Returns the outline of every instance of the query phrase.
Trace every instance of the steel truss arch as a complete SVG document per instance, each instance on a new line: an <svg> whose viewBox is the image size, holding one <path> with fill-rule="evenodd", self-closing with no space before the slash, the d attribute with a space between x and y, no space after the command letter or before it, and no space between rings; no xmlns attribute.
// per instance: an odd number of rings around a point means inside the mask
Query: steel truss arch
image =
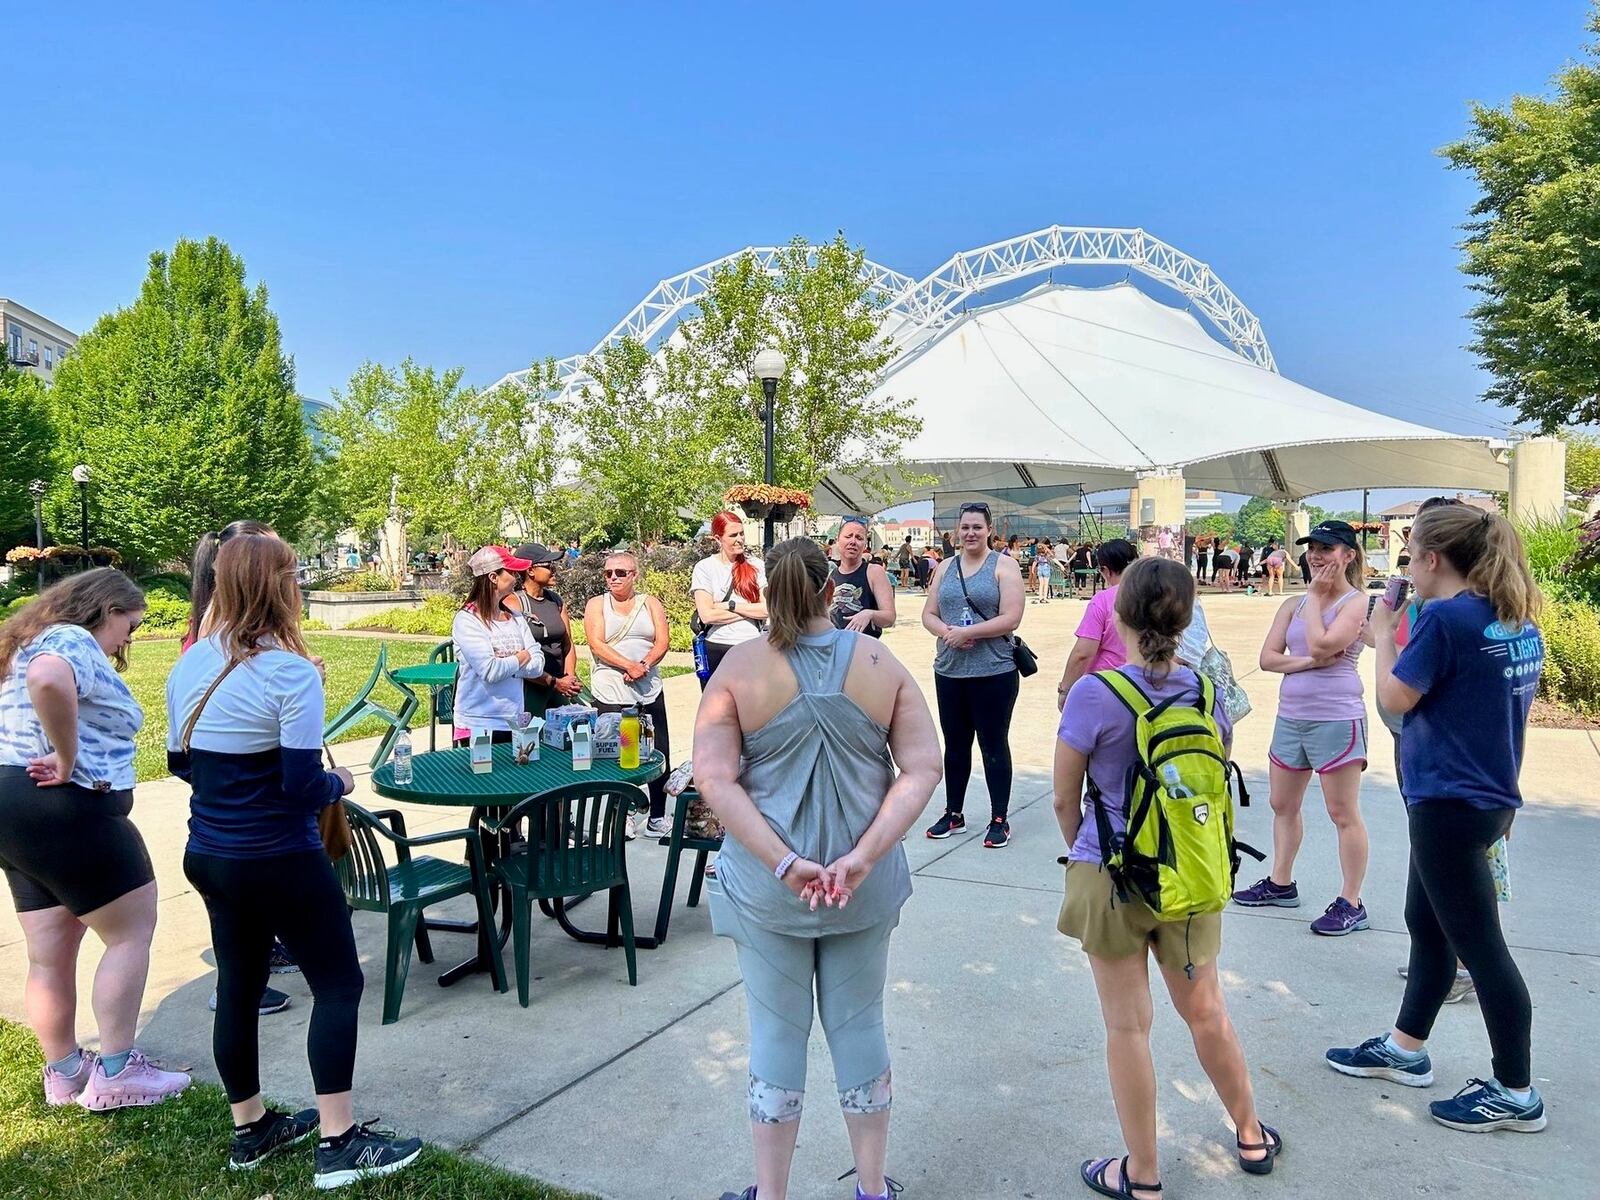
<svg viewBox="0 0 1600 1200"><path fill-rule="evenodd" d="M1089 265L1126 266L1176 290L1187 298L1246 359L1276 374L1277 366L1258 319L1206 265L1142 230L1055 226L957 254L890 303L890 313L901 322L885 331L907 346L921 345L962 314L964 303L976 293L1056 267Z"/></svg>
<svg viewBox="0 0 1600 1200"><path fill-rule="evenodd" d="M789 246L748 247L659 282L589 353L570 356L555 361L562 395L588 382L583 365L594 355L631 337L652 350L656 340L683 311L694 306L708 289L716 271L752 254L760 271L772 277L781 274L780 258ZM910 293L919 285L912 278L866 259L862 265L862 278L892 307L895 298ZM506 374L495 386L513 382L527 387L529 369ZM814 256L818 247L808 246L808 253Z"/></svg>

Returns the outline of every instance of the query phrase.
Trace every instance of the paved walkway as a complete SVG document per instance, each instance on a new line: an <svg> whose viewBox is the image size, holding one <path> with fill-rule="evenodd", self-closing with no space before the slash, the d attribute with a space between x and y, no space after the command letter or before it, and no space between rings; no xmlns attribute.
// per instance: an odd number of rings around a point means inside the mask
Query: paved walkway
<svg viewBox="0 0 1600 1200"><path fill-rule="evenodd" d="M1319 1063L1322 1049L1382 1031L1397 1008L1406 948L1402 911L1406 835L1384 732L1373 722L1374 762L1364 784L1373 852L1366 897L1374 929L1340 940L1315 939L1305 927L1338 887L1332 830L1310 802L1299 876L1305 909L1230 912L1222 963L1231 1009L1250 1058L1264 1117L1285 1131L1289 1149L1270 1182L1248 1183L1232 1164L1229 1128L1169 1003L1158 993L1155 1032L1165 1184L1171 1197L1225 1197L1247 1186L1293 1197L1587 1194L1600 1174L1594 1065L1600 947L1593 865L1600 832L1600 750L1587 732L1532 729L1512 862L1517 896L1503 918L1536 1003L1534 1071L1552 1112L1546 1134L1474 1138L1433 1125L1424 1103L1489 1070L1486 1038L1474 1002L1444 1009L1432 1044L1439 1084L1429 1093L1336 1076ZM640 954L639 988L628 987L621 953L573 943L548 922L536 929L534 1000L528 1011L478 977L443 991L433 981L470 951L464 936L435 934L436 964L414 963L400 1023L380 1026L383 931L380 920L360 913L355 922L369 977L357 1078L357 1111L554 1183L618 1200L702 1200L749 1183L743 1002L731 946L711 936L705 911L678 907L666 946ZM1060 896L1059 842L1048 799L1055 682L1083 604L1029 605L1024 630L1046 666L1025 686L1012 731L1017 768L1010 849L984 851L977 834L936 844L914 832L906 843L917 887L895 940L887 1009L898 1091L889 1168L913 1197L1014 1198L1077 1195L1076 1162L1120 1145L1103 1068L1100 1019L1085 958L1053 929ZM203 908L180 872L187 795L171 780L141 786L135 813L156 863L163 900L141 1042L156 1054L213 1079L206 1002L214 980ZM849 1156L821 1035L813 1040L811 1111L800 1136L794 1197L847 1197ZM304 1047L309 1001L303 980L286 977L296 1007L261 1022L264 1087L287 1101L310 1099ZM1257 711L1241 725L1236 750L1258 802L1242 816L1244 837L1268 846L1265 765L1277 680L1246 674ZM1242 673L1252 666L1274 602L1240 595L1206 599L1211 627ZM20 1017L24 954L7 896L0 903L0 1013ZM930 688L931 643L917 621L921 598L908 596L888 642ZM641 841L630 852L637 915L646 926L658 898L662 851ZM698 688L689 676L667 683L677 741L687 747ZM464 812L419 808L409 814L417 831L463 825ZM983 812L982 780L975 780L968 811ZM91 941L84 954L84 997L96 954ZM601 912L585 905L576 919L597 922Z"/></svg>

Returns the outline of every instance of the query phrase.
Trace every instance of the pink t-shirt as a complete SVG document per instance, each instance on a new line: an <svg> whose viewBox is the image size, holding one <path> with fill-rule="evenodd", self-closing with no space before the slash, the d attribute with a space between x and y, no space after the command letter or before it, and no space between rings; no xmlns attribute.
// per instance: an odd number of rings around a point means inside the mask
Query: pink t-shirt
<svg viewBox="0 0 1600 1200"><path fill-rule="evenodd" d="M1118 587L1112 586L1097 593L1090 601L1085 614L1076 632L1077 636L1099 641L1099 649L1088 669L1090 673L1120 667L1127 662L1126 649L1115 624L1114 608Z"/></svg>

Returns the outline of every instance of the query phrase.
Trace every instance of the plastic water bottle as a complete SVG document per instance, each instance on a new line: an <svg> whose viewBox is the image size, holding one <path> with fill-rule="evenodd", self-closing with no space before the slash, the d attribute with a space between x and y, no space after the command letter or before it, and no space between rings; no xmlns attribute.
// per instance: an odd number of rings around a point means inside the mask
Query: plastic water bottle
<svg viewBox="0 0 1600 1200"><path fill-rule="evenodd" d="M703 636L698 636L693 639L692 645L695 673L702 683L709 679L711 670L706 640Z"/></svg>
<svg viewBox="0 0 1600 1200"><path fill-rule="evenodd" d="M642 757L647 759L653 756L655 748L655 734L653 718L648 712L640 715L641 726L640 741L640 752Z"/></svg>
<svg viewBox="0 0 1600 1200"><path fill-rule="evenodd" d="M413 750L408 732L402 730L398 736L392 751L393 779L395 784L405 786L413 783L413 765L412 758Z"/></svg>
<svg viewBox="0 0 1600 1200"><path fill-rule="evenodd" d="M975 624L974 617L970 605L964 604L957 622L959 626L966 627Z"/></svg>
<svg viewBox="0 0 1600 1200"><path fill-rule="evenodd" d="M1185 798L1193 798L1194 794L1192 790L1186 787L1182 782L1175 763L1169 762L1164 764L1161 770L1161 776L1166 790L1173 799Z"/></svg>

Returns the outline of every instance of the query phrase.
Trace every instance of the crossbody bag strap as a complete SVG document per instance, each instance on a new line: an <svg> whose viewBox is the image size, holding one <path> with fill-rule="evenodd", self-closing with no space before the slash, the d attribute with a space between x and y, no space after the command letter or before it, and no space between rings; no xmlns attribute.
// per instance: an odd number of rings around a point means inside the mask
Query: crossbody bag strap
<svg viewBox="0 0 1600 1200"><path fill-rule="evenodd" d="M188 718L182 730L180 742L182 752L187 755L190 751L191 738L202 710L221 684L243 660L239 659L231 659L209 686Z"/></svg>
<svg viewBox="0 0 1600 1200"><path fill-rule="evenodd" d="M642 594L635 597L637 602L633 611L629 616L627 622L614 638L610 637L605 638L606 644L614 648L621 640L627 636L637 621L640 611L646 604L648 598ZM613 611L615 606L608 595L606 602L612 605Z"/></svg>
<svg viewBox="0 0 1600 1200"><path fill-rule="evenodd" d="M954 560L953 566L956 571L958 580L965 602L986 621L992 618L984 614L982 609L972 600L968 591L964 576L961 570L961 560L959 556ZM1012 640L1012 635L1003 635L1008 641ZM998 552L989 551L991 557L996 556ZM988 565L989 559L985 558L984 566ZM996 582L998 590L998 580Z"/></svg>

